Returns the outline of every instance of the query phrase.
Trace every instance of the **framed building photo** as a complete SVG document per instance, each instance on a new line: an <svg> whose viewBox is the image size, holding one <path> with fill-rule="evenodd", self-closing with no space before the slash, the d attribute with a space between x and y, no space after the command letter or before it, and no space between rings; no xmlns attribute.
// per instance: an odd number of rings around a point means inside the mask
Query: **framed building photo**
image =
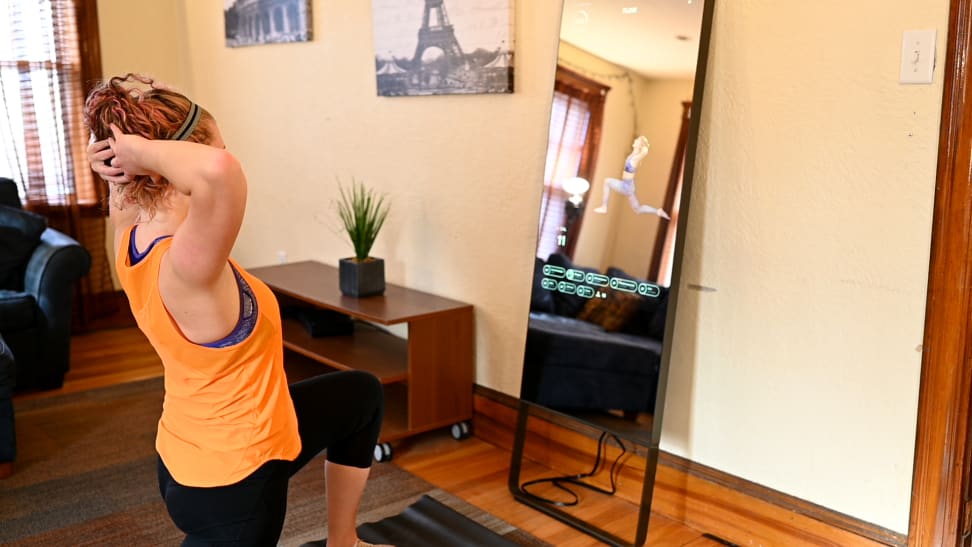
<svg viewBox="0 0 972 547"><path fill-rule="evenodd" d="M265 44L309 41L312 37L311 26L311 0L224 0L225 39L227 47L238 47Z"/></svg>
<svg viewBox="0 0 972 547"><path fill-rule="evenodd" d="M513 0L372 0L373 10L377 88L379 96L400 96L493 93L513 93Z"/></svg>

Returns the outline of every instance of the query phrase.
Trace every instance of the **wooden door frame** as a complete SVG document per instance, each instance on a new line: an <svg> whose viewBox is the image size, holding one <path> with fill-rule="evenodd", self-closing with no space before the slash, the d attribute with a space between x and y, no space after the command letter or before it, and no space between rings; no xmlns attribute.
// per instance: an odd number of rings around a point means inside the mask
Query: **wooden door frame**
<svg viewBox="0 0 972 547"><path fill-rule="evenodd" d="M972 88L967 84L972 72L972 0L951 0L945 73L925 323L908 546L914 547L959 545L969 528L968 505L962 501L969 496L964 487L968 479L970 456L969 414L972 391L972 325L970 321L972 286L972 153Z"/></svg>

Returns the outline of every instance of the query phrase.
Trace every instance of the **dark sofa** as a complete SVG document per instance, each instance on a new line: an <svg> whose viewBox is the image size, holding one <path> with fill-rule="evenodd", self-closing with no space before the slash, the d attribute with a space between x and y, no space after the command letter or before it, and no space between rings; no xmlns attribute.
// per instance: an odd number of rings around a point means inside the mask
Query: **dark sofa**
<svg viewBox="0 0 972 547"><path fill-rule="evenodd" d="M591 297L544 288L544 279L555 279L543 273L547 264L567 270L598 274L596 269L575 265L565 255L553 254L546 262L537 257L526 346L521 398L552 408L571 410L618 410L626 412L653 412L659 372L668 296L667 287L657 287L658 296L645 296L599 287L584 282L575 284L594 287L595 296ZM647 283L616 268L610 268L602 275Z"/></svg>
<svg viewBox="0 0 972 547"><path fill-rule="evenodd" d="M12 400L15 380L14 375L14 363L13 356L2 337L0 335L0 479L7 478L13 471L13 464L16 454L16 440L14 418L14 410Z"/></svg>
<svg viewBox="0 0 972 547"><path fill-rule="evenodd" d="M91 263L89 252L76 241L63 233L48 227L45 218L23 210L13 180L0 178L0 332L11 350L15 364L17 389L53 389L61 386L69 365L73 291L75 282L88 273Z"/></svg>

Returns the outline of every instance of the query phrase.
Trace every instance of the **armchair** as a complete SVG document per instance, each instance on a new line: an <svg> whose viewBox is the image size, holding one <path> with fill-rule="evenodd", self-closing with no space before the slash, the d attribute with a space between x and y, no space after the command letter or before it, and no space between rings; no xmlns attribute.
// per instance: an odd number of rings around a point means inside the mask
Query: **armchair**
<svg viewBox="0 0 972 547"><path fill-rule="evenodd" d="M16 454L16 440L14 418L14 410L12 401L14 382L14 363L12 354L0 335L0 480L9 477L13 471L13 464Z"/></svg>
<svg viewBox="0 0 972 547"><path fill-rule="evenodd" d="M59 231L47 227L44 218L22 210L14 181L0 178L0 332L12 352L15 364L17 390L59 388L69 367L73 288L76 281L88 273L91 263L90 253L76 241Z"/></svg>

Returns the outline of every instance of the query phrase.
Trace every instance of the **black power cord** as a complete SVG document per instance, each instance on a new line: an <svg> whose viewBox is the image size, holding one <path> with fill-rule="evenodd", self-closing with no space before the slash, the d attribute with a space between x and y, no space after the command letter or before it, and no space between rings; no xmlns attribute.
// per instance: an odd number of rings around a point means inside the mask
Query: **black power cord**
<svg viewBox="0 0 972 547"><path fill-rule="evenodd" d="M598 440L598 444L595 463L590 472L578 474L553 477L547 477L528 481L521 484L520 489L523 494L537 501L561 507L568 507L577 505L580 500L579 496L572 490L563 484L570 484L608 495L613 495L617 492L616 477L619 471L618 466L627 452L624 444L616 434L610 434L621 450L621 452L612 464L609 475L611 488L608 490L588 483L581 480L595 476L600 470L603 458L603 451L609 434L603 431ZM549 483L570 495L572 499L568 501L561 501L548 498L529 492L527 487L543 483Z"/></svg>
<svg viewBox="0 0 972 547"><path fill-rule="evenodd" d="M706 533L702 534L702 538L703 537L719 543L728 547L741 547L737 544L736 544L710 533Z"/></svg>

